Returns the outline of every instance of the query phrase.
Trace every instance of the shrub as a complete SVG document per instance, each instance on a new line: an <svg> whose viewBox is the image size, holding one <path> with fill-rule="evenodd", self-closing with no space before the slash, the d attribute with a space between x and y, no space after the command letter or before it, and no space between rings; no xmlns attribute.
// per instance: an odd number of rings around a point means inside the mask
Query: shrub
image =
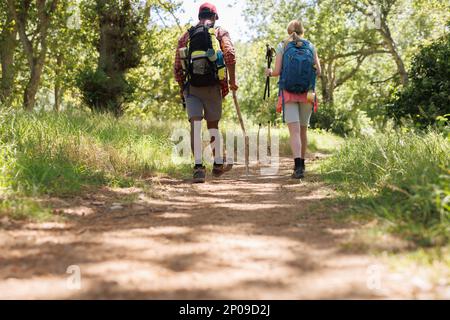
<svg viewBox="0 0 450 320"><path fill-rule="evenodd" d="M411 118L416 125L423 128L435 124L436 120L439 116L444 116L450 113L450 32L430 45L422 47L418 54L414 57L411 69L409 73L410 81L409 85L402 91L397 94L393 102L387 106L387 115L394 118L398 124L406 118Z"/></svg>

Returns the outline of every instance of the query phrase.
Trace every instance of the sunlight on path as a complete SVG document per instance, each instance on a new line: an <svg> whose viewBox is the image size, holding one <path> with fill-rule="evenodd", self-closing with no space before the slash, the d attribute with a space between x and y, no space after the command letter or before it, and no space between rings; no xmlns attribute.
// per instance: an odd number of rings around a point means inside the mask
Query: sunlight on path
<svg viewBox="0 0 450 320"><path fill-rule="evenodd" d="M126 189L109 189L78 200L63 209L68 218L66 222L24 225L0 231L2 246L0 250L0 298L32 298L43 299L88 298L230 299L394 298L411 297L414 289L398 283L405 278L395 279L374 290L370 285L370 267L381 263L368 255L345 252L339 244L353 232L353 227L336 222L332 216L334 211L322 212L313 208L334 193L322 185L313 174L303 182L289 180L290 161L283 159L281 176L245 178L242 167L238 167L222 180L211 180L202 185L191 185L189 181L162 179L152 182L157 188L148 193L136 188ZM81 271L81 290L68 290L66 269L72 265L79 266ZM120 202L125 197L132 200L120 205L123 209L111 210L109 204Z"/></svg>

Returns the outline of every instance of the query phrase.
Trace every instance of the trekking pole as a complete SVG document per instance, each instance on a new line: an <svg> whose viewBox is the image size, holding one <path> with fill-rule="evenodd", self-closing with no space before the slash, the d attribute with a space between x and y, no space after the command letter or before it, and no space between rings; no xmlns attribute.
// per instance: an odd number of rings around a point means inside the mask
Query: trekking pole
<svg viewBox="0 0 450 320"><path fill-rule="evenodd" d="M260 143L260 134L261 128L262 126L260 122L259 125L257 135L257 163L259 166L260 162L260 157L259 153Z"/></svg>
<svg viewBox="0 0 450 320"><path fill-rule="evenodd" d="M275 49L268 44L266 44L266 50L267 68L270 69L271 67L272 61L275 53ZM266 100L266 97L270 97L270 78L271 77L267 76L266 81L264 95L264 100Z"/></svg>
<svg viewBox="0 0 450 320"><path fill-rule="evenodd" d="M247 135L245 128L244 122L242 116L240 107L237 98L236 91L232 91L234 104L235 106L238 117L245 141L245 158L246 174L247 178L249 174L249 138Z"/></svg>
<svg viewBox="0 0 450 320"><path fill-rule="evenodd" d="M268 142L267 149L269 158L270 157L272 156L271 147L271 141L272 143L271 134L271 123L272 122L268 121Z"/></svg>

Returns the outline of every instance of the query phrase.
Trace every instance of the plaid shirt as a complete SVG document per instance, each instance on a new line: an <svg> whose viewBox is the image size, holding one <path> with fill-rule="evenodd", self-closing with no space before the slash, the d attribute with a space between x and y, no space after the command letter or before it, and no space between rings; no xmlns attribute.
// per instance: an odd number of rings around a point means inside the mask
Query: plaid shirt
<svg viewBox="0 0 450 320"><path fill-rule="evenodd" d="M235 49L229 35L228 31L220 27L215 29L215 33L217 38L220 43L221 49L224 55L224 61L227 66L236 64L236 58ZM175 57L174 70L175 78L182 89L186 80L186 76L182 69L181 63L181 59L179 53L179 49L187 46L189 39L189 33L187 32L179 39ZM220 82L222 94L223 99L229 92L228 81L228 75L226 74L225 80Z"/></svg>

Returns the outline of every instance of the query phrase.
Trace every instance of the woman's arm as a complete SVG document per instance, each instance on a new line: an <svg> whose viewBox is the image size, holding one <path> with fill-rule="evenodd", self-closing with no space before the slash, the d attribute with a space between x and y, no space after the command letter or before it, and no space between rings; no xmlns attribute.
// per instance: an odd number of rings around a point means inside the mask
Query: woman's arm
<svg viewBox="0 0 450 320"><path fill-rule="evenodd" d="M281 74L282 62L283 57L283 53L280 53L276 55L275 68L274 70L270 69L266 69L266 76L277 77Z"/></svg>
<svg viewBox="0 0 450 320"><path fill-rule="evenodd" d="M315 49L314 57L316 68L316 75L319 76L321 75L321 66L317 51L317 49Z"/></svg>

